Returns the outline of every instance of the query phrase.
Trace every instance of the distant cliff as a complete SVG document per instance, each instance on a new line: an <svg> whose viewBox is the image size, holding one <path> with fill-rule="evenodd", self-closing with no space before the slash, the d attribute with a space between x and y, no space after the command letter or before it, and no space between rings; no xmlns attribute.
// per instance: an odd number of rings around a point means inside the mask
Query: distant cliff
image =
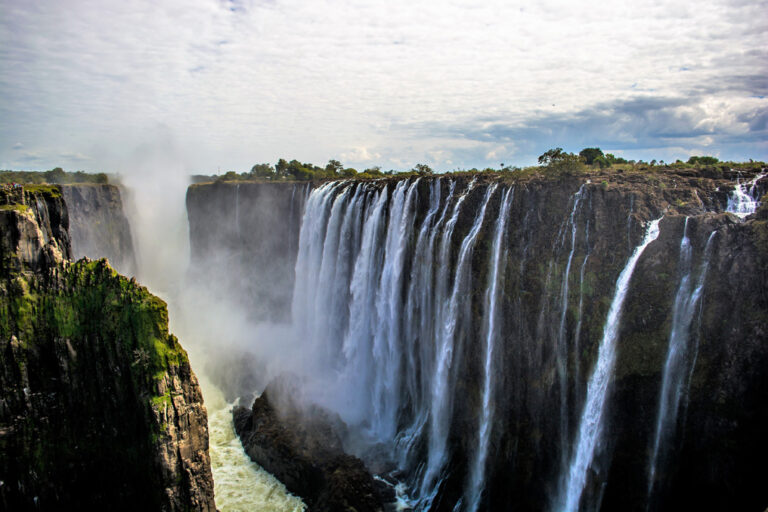
<svg viewBox="0 0 768 512"><path fill-rule="evenodd" d="M467 174L315 184L297 216L292 198L300 190L293 184L198 185L189 189L188 204L193 261L202 264L212 248L222 247L235 264L217 267L223 280L258 283L264 260L296 271L291 303L303 396L339 413L352 432L371 440L369 448L349 444L366 463L393 470L418 510L585 510L764 509L768 426L768 347L768 241L767 206L748 217L737 205L755 205L768 188L762 169L741 173L713 168L547 175L529 172ZM257 302L262 289L241 297ZM246 220L242 211L266 213ZM285 298L281 316L291 307Z"/></svg>
<svg viewBox="0 0 768 512"><path fill-rule="evenodd" d="M119 275L103 260L70 262L72 251L68 231L71 213L58 186L39 186L4 194L0 200L0 401L0 507L4 510L215 510L208 450L207 420L201 393L186 354L174 336L169 334L166 304L133 281Z"/></svg>
<svg viewBox="0 0 768 512"><path fill-rule="evenodd" d="M87 258L107 258L112 266L123 275L132 276L136 274L136 263L131 230L125 215L120 189L114 185L98 184L80 184L60 186L63 198L68 208L69 220L69 232L72 248L72 259Z"/></svg>
<svg viewBox="0 0 768 512"><path fill-rule="evenodd" d="M244 304L252 319L287 319L290 310L301 215L310 188L310 184L252 183L215 183L189 186L186 201L189 221L192 273L208 284L212 293L221 293Z"/></svg>

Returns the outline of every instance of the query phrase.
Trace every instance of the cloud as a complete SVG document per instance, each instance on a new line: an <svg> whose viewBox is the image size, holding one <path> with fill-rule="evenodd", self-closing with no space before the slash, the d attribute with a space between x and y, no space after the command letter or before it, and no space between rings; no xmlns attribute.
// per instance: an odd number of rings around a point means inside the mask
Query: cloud
<svg viewBox="0 0 768 512"><path fill-rule="evenodd" d="M667 0L609 1L596 10L590 2L490 0L480 3L464 0L413 2L407 0L347 2L169 0L160 4L147 0L99 3L76 0L43 6L30 2L6 1L0 21L0 68L14 71L0 76L1 161L15 160L7 142L22 139L26 149L45 152L50 166L62 152L94 156L87 164L109 170L127 147L136 147L156 126L167 126L195 172L211 172L218 167L245 170L255 163L284 157L320 163L336 156L358 163L381 159L384 166L434 159L449 165L481 166L533 154L540 145L576 146L587 140L605 141L622 149L684 147L683 141L710 138L713 150L768 158L759 140L768 89L768 52L764 45L766 1L717 0L693 5Z"/></svg>
<svg viewBox="0 0 768 512"><path fill-rule="evenodd" d="M22 143L18 142L12 146L13 151L14 150L20 150L24 147Z"/></svg>
<svg viewBox="0 0 768 512"><path fill-rule="evenodd" d="M353 163L357 163L368 162L372 160L381 158L381 154L377 152L371 152L368 148L364 147L356 147L349 151L341 154L341 157L345 160Z"/></svg>

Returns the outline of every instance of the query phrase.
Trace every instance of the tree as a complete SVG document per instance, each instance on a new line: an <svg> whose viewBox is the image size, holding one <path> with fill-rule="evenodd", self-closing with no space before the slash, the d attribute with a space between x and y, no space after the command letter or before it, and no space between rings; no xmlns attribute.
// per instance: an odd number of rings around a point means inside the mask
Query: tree
<svg viewBox="0 0 768 512"><path fill-rule="evenodd" d="M694 165L698 164L701 165L713 165L719 162L718 158L710 156L691 156L687 163L690 165Z"/></svg>
<svg viewBox="0 0 768 512"><path fill-rule="evenodd" d="M599 148L595 147L593 148L584 148L579 154L584 160L587 165L592 165L598 157L604 157L602 150Z"/></svg>
<svg viewBox="0 0 768 512"><path fill-rule="evenodd" d="M610 167L611 163L609 161L605 156L601 155L594 159L592 165L595 165L602 169L609 167Z"/></svg>
<svg viewBox="0 0 768 512"><path fill-rule="evenodd" d="M538 157L539 164L544 165L549 165L550 163L559 159L562 159L565 154L562 148L558 147L557 148L551 149L547 151Z"/></svg>
<svg viewBox="0 0 768 512"><path fill-rule="evenodd" d="M276 173L275 168L270 165L271 164L263 163L261 164L257 164L253 166L250 172L251 177L259 178L263 178L270 179L275 177Z"/></svg>
<svg viewBox="0 0 768 512"><path fill-rule="evenodd" d="M60 184L64 182L67 173L60 167L55 168L45 172L45 176L46 180L50 183Z"/></svg>
<svg viewBox="0 0 768 512"><path fill-rule="evenodd" d="M539 163L545 166L550 171L560 174L569 174L573 172L583 170L584 166L584 161L582 157L569 152L565 152L560 148L555 148L547 151L538 158Z"/></svg>
<svg viewBox="0 0 768 512"><path fill-rule="evenodd" d="M429 166L425 164L417 163L412 170L417 173L421 175L429 175L433 174L433 171L430 166Z"/></svg>
<svg viewBox="0 0 768 512"><path fill-rule="evenodd" d="M325 167L325 171L330 174L336 175L340 173L344 169L342 164L338 160L330 159Z"/></svg>
<svg viewBox="0 0 768 512"><path fill-rule="evenodd" d="M277 163L275 166L276 172L278 176L283 177L287 177L288 175L288 163L285 159L281 158Z"/></svg>

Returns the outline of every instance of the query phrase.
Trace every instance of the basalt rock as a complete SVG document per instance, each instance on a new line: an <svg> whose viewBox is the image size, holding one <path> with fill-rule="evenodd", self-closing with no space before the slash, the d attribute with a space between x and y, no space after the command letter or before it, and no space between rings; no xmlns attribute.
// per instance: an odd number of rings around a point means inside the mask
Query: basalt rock
<svg viewBox="0 0 768 512"><path fill-rule="evenodd" d="M361 460L344 452L342 440L345 435L345 426L338 416L316 406L301 407L287 395L284 387L273 383L254 402L251 408L236 407L233 412L235 428L247 453L251 458L281 481L291 493L301 497L313 512L351 511L364 512L384 511L385 502L394 498L388 487L374 480ZM280 406L274 405L273 400L280 401Z"/></svg>
<svg viewBox="0 0 768 512"><path fill-rule="evenodd" d="M189 365L187 355L174 336L169 334L166 304L133 281L121 276L104 261L69 261L68 210L57 187L32 187L0 211L2 262L0 270L0 482L0 510L215 510L209 458L206 413L198 383Z"/></svg>

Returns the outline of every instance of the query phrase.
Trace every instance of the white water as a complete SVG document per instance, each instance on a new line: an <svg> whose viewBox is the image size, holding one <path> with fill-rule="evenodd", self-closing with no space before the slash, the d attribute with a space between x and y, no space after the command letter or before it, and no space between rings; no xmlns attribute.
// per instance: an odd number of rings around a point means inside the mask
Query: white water
<svg viewBox="0 0 768 512"><path fill-rule="evenodd" d="M453 397L461 355L472 335L470 302L472 254L481 232L488 204L497 187L489 185L470 221L472 225L459 241L453 235L474 181L458 194L453 179L444 197L443 180L429 181L429 204L422 219L415 214L419 180L402 180L392 187L344 182L320 187L310 193L300 233L293 307L293 315L303 373L311 379L304 387L305 398L338 412L365 445L384 442L401 468L408 470L412 506L428 508L440 488L451 453L448 439L453 413ZM497 323L502 242L496 242L494 279L488 283L485 328L487 358L483 400L486 406L480 437L475 485L468 481L466 495L480 495L493 415L493 343L498 334ZM503 217L494 223L498 233L505 229L511 191L503 194Z"/></svg>
<svg viewBox="0 0 768 512"><path fill-rule="evenodd" d="M726 211L733 213L742 219L755 212L760 203L756 186L757 182L768 174L763 173L756 176L747 183L741 183L741 179L737 178L737 184L729 197Z"/></svg>
<svg viewBox="0 0 768 512"><path fill-rule="evenodd" d="M232 408L234 404L227 403L219 390L204 378L201 377L200 382L204 395L208 415L211 467L213 476L216 505L221 512L236 511L297 512L305 510L305 506L300 499L289 494L283 484L256 464L252 462L244 451L241 443L235 432L232 420Z"/></svg>
<svg viewBox="0 0 768 512"><path fill-rule="evenodd" d="M561 464L564 469L567 460L568 414L568 378L567 371L569 350L567 346L566 331L566 322L568 306L569 282L570 271L576 247L577 224L576 215L582 200L585 185L583 183L573 198L573 205L568 223L571 228L571 245L564 274L562 278L560 300L560 317L556 349L557 365L560 387L560 427L561 449Z"/></svg>
<svg viewBox="0 0 768 512"><path fill-rule="evenodd" d="M436 373L432 383L431 407L429 424L430 430L426 471L422 484L422 495L427 496L430 503L439 489L439 477L447 461L448 449L447 444L453 407L453 385L457 363L454 359L457 344L461 341L457 335L460 319L468 317L465 298L471 289L469 266L479 231L482 225L489 200L497 186L493 185L488 187L480 211L474 220L473 226L462 242L456 266L452 289L449 299L442 304L438 316L437 350L435 364ZM442 241L440 273L445 283L448 278L449 246L452 233L458 217L459 209L457 204L454 214L450 220Z"/></svg>
<svg viewBox="0 0 768 512"><path fill-rule="evenodd" d="M485 483L485 469L494 414L494 374L495 346L499 334L498 325L500 318L500 291L503 285L504 273L502 255L506 253L504 241L510 205L514 196L514 189L509 189L503 193L499 215L496 221L493 245L490 254L489 266L491 270L485 295L483 327L485 346L482 405L482 411L479 427L479 438L475 456L471 469L469 492L467 498L467 511L477 511Z"/></svg>
<svg viewBox="0 0 768 512"><path fill-rule="evenodd" d="M623 305L634 269L640 257L648 245L658 237L660 219L649 222L643 242L636 247L618 278L615 292L604 327L603 336L599 345L597 362L588 382L586 399L579 426L577 441L559 499L556 503L556 509L570 512L577 510L586 483L588 472L593 461L602 433L603 421L606 409L606 400L616 358L616 344L618 336Z"/></svg>
<svg viewBox="0 0 768 512"><path fill-rule="evenodd" d="M649 466L649 474L648 497L651 497L655 483L657 467L664 446L674 434L681 399L684 393L684 383L690 359L690 328L702 294L709 262L709 248L716 232L712 232L708 240L698 277L694 286L692 271L692 249L688 233L688 218L686 218L684 232L680 247L679 271L682 277L675 298L667 356L665 362L651 458Z"/></svg>

